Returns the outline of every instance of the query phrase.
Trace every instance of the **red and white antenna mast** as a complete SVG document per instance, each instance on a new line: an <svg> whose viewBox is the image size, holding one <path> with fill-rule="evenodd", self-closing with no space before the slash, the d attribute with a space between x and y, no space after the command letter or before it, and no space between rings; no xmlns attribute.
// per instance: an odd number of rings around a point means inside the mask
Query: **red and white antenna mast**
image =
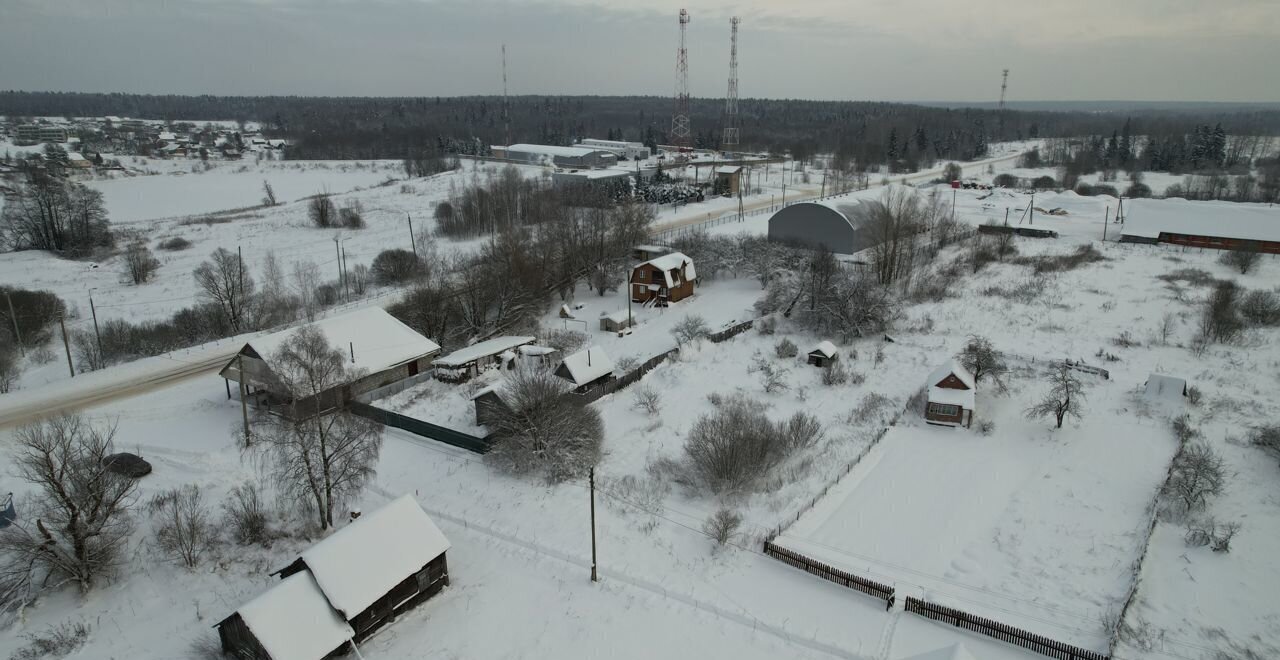
<svg viewBox="0 0 1280 660"><path fill-rule="evenodd" d="M681 9L679 15L679 24L680 36L677 54L676 75L675 106L672 119L671 138L672 143L682 152L690 151L692 146L688 82L688 70L686 44L686 28L690 18L687 10Z"/></svg>
<svg viewBox="0 0 1280 660"><path fill-rule="evenodd" d="M734 150L739 144L738 103L738 75L737 44L738 28L740 21L740 17L732 17L730 21L731 29L731 42L728 87L726 98L724 124L721 146L723 150Z"/></svg>

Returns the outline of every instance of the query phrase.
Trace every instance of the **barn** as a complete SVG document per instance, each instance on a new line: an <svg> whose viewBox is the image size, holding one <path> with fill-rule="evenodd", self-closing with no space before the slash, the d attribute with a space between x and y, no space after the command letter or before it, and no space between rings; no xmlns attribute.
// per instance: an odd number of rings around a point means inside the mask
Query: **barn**
<svg viewBox="0 0 1280 660"><path fill-rule="evenodd" d="M583 393L602 386L613 379L614 363L598 345L567 356L555 371L556 375L569 381L574 387L574 392Z"/></svg>
<svg viewBox="0 0 1280 660"><path fill-rule="evenodd" d="M514 144L505 148L505 155L507 159L535 164L551 164L557 167L586 169L611 167L617 165L618 157L612 152L597 148L569 147L550 145L522 144Z"/></svg>
<svg viewBox="0 0 1280 660"><path fill-rule="evenodd" d="M303 552L301 557L276 573L282 577L279 583L216 625L223 651L230 656L270 660L320 660L337 657L404 612L420 604L449 584L446 556L450 543L411 496L407 494L360 518Z"/></svg>
<svg viewBox="0 0 1280 660"><path fill-rule="evenodd" d="M927 385L927 404L925 414L926 421L931 424L970 427L975 406L976 385L971 373L956 361L952 360L936 369L930 374Z"/></svg>
<svg viewBox="0 0 1280 660"><path fill-rule="evenodd" d="M824 340L819 343L808 353L807 360L808 364L820 367L826 367L838 359L838 350L832 342Z"/></svg>
<svg viewBox="0 0 1280 660"><path fill-rule="evenodd" d="M255 338L246 343L219 373L228 383L239 382L242 395L246 393L260 406L288 408L283 410L331 410L358 395L421 373L440 351L440 347L378 307L371 307L316 321L307 325L320 330L332 348L340 350L347 359L346 367L352 376L350 381L338 385L313 398L297 400L281 385L273 364L276 354L296 330L290 329Z"/></svg>
<svg viewBox="0 0 1280 660"><path fill-rule="evenodd" d="M477 375L485 369L493 367L514 366L516 351L524 346L533 344L537 338L530 336L500 336L476 343L434 360L432 364L435 369L435 377L439 380L450 382L463 382Z"/></svg>
<svg viewBox="0 0 1280 660"><path fill-rule="evenodd" d="M1154 244L1163 243L1221 250L1247 250L1280 255L1280 208L1262 204L1209 202L1162 199L1125 200L1126 212L1121 231L1121 242Z"/></svg>
<svg viewBox="0 0 1280 660"><path fill-rule="evenodd" d="M852 254L870 246L870 242L862 236L853 219L853 210L858 204L845 198L835 198L817 202L802 202L789 205L773 214L768 221L768 236L771 241L813 249L826 249L837 254Z"/></svg>
<svg viewBox="0 0 1280 660"><path fill-rule="evenodd" d="M676 302L693 295L697 276L692 260L681 252L673 252L636 265L630 279L632 301L641 303L653 302L661 306L669 302Z"/></svg>

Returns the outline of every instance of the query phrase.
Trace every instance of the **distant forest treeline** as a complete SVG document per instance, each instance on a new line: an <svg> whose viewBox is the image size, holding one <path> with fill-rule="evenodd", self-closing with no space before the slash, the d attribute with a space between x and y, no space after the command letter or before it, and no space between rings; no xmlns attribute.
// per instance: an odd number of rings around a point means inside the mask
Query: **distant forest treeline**
<svg viewBox="0 0 1280 660"><path fill-rule="evenodd" d="M1024 138L1111 135L1128 121L1131 134L1157 137L1192 134L1202 125L1220 125L1230 134L1280 135L1280 111L1268 109L1242 111L1098 113L996 110L973 108L952 109L899 103L745 99L738 103L743 151L789 151L802 161L817 152L836 154L839 163L863 168L887 164L892 171L909 171L941 161L983 156L990 142ZM107 94L0 91L0 113L12 116L115 116L175 120L226 119L262 122L269 135L291 139L288 158L312 159L413 158L440 152L474 153L505 141L502 97L268 97ZM594 97L524 96L510 98L510 141L566 145L582 137L612 138L666 144L673 101L666 97ZM697 147L718 148L723 100L693 99L690 106Z"/></svg>

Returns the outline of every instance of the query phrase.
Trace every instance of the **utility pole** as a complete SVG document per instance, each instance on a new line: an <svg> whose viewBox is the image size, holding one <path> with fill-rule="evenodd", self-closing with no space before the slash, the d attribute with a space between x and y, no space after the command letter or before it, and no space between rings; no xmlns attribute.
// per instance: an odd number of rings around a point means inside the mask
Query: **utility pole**
<svg viewBox="0 0 1280 660"><path fill-rule="evenodd" d="M68 336L65 326L64 318L60 314L59 320L64 347L66 354L69 371L73 379L75 375L69 343Z"/></svg>
<svg viewBox="0 0 1280 660"><path fill-rule="evenodd" d="M418 253L413 228L411 214L406 214L408 221L408 225L410 236L411 246L415 257L418 257Z"/></svg>
<svg viewBox="0 0 1280 660"><path fill-rule="evenodd" d="M1103 241L1106 242L1107 230L1107 226L1110 222L1109 203L1106 207L1106 211L1104 217L1104 228Z"/></svg>
<svg viewBox="0 0 1280 660"><path fill-rule="evenodd" d="M345 246L341 246L341 257L343 276L342 280L344 292L347 299L350 300L349 279L347 276Z"/></svg>
<svg viewBox="0 0 1280 660"><path fill-rule="evenodd" d="M821 185L820 198L825 198L825 189L827 177L827 171L825 168L823 172L823 177Z"/></svg>
<svg viewBox="0 0 1280 660"><path fill-rule="evenodd" d="M591 535L592 539L592 554L591 581L598 582L597 563L597 549L595 519L595 509L594 466L589 471L590 500Z"/></svg>
<svg viewBox="0 0 1280 660"><path fill-rule="evenodd" d="M1010 213L1010 208L1006 206L1006 216L1004 224L1007 228L1008 224L1008 221Z"/></svg>
<svg viewBox="0 0 1280 660"><path fill-rule="evenodd" d="M105 359L105 356L103 352L101 339L98 321L96 315L96 309L92 295L93 288L89 290L89 299L91 306L91 314L93 319L96 342L99 353L99 359Z"/></svg>
<svg viewBox="0 0 1280 660"><path fill-rule="evenodd" d="M23 355L25 355L25 348L23 344L19 327L18 321L11 298L10 290L6 288L5 290L5 294L16 340Z"/></svg>
<svg viewBox="0 0 1280 660"><path fill-rule="evenodd" d="M1034 196L1035 194L1034 189L1031 194L1030 203L1028 207L1028 224L1031 225L1033 224L1034 212Z"/></svg>
<svg viewBox="0 0 1280 660"><path fill-rule="evenodd" d="M243 355L237 354L238 387L240 396L245 442L247 448L250 444L250 429L247 411L247 404L246 400L247 392L246 375L243 366Z"/></svg>
<svg viewBox="0 0 1280 660"><path fill-rule="evenodd" d="M957 189L953 188L953 200L951 218L952 222L956 221L955 220L957 197Z"/></svg>
<svg viewBox="0 0 1280 660"><path fill-rule="evenodd" d="M335 234L333 239L335 243L335 252L339 274L339 281L340 283L344 280L341 258L341 252L339 243L340 239L340 234Z"/></svg>
<svg viewBox="0 0 1280 660"><path fill-rule="evenodd" d="M231 298L233 302L232 307L235 312L233 315L233 324L236 331L240 331L240 318L243 312L242 307L244 303L244 273L242 251L241 246L237 245L237 249L238 275L237 294Z"/></svg>

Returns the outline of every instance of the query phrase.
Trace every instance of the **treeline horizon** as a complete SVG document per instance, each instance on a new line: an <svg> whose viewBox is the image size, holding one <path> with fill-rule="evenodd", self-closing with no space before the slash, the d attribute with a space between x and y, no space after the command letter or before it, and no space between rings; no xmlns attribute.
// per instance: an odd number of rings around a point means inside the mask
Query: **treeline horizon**
<svg viewBox="0 0 1280 660"><path fill-rule="evenodd" d="M509 125L510 141L565 145L583 137L617 139L667 145L673 102L669 96L510 96L505 122L502 96L413 97L232 96L0 91L0 113L12 117L46 116L93 117L112 115L173 122L225 120L261 123L264 132L293 142L285 157L299 159L404 159L428 153L482 153L491 145L505 143ZM1038 138L1110 135L1128 121L1134 135L1160 136L1190 134L1203 124L1222 125L1229 134L1280 135L1280 110L1266 108L1228 111L1144 110L1113 112L1061 111L928 106L915 103L746 98L738 101L742 151L790 152L801 161L822 152L862 168L886 165L893 171L910 171L948 160L966 160L982 156L991 142ZM719 149L724 99L697 98L690 101L695 147Z"/></svg>

